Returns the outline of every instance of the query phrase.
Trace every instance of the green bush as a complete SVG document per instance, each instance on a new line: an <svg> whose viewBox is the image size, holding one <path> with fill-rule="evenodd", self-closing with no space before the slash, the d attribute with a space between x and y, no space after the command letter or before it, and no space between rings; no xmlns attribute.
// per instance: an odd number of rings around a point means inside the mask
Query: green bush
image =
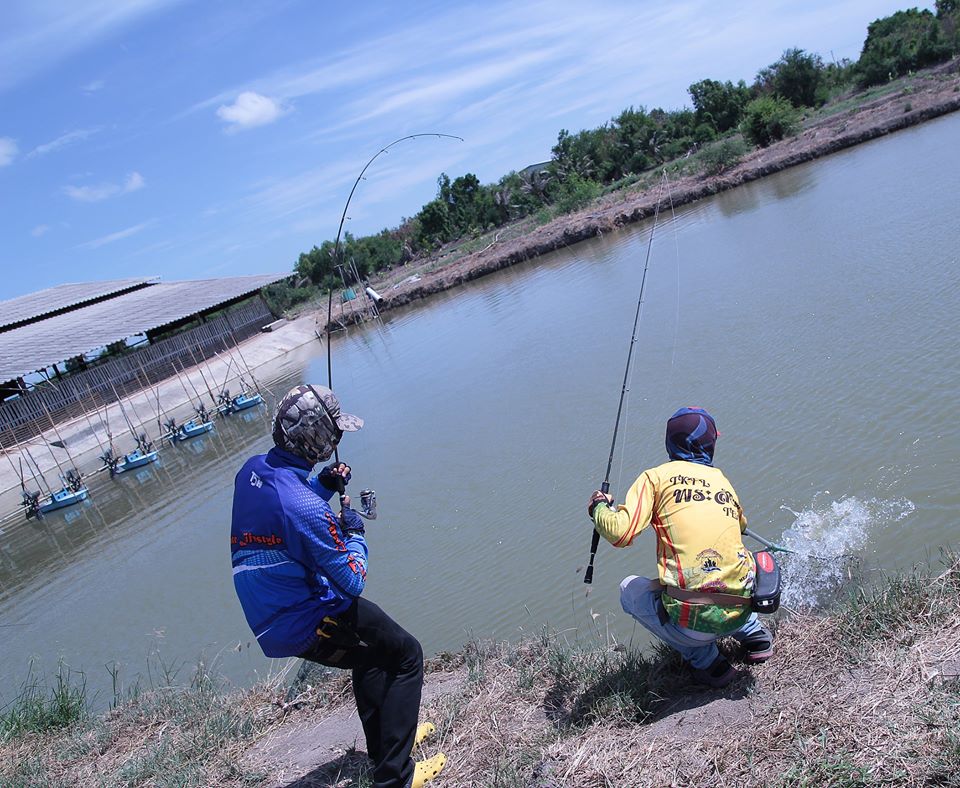
<svg viewBox="0 0 960 788"><path fill-rule="evenodd" d="M559 186L556 193L555 207L558 213L569 213L584 207L599 196L601 191L601 185L595 181L580 176L572 172Z"/></svg>
<svg viewBox="0 0 960 788"><path fill-rule="evenodd" d="M862 88L885 83L890 80L925 67L948 60L954 51L954 41L949 33L945 31L943 23L948 26L953 19L948 8L943 6L943 21L927 10L909 9L875 21L868 28L868 35L856 68L858 85Z"/></svg>
<svg viewBox="0 0 960 788"><path fill-rule="evenodd" d="M741 131L745 138L756 146L765 147L772 143L794 134L799 126L799 114L788 100L773 96L764 96L749 103L746 108L741 126Z"/></svg>
<svg viewBox="0 0 960 788"><path fill-rule="evenodd" d="M297 304L302 303L317 295L321 291L313 286L291 286L288 282L284 281L267 286L262 292L263 297L268 307L275 317L280 317L289 309Z"/></svg>
<svg viewBox="0 0 960 788"><path fill-rule="evenodd" d="M708 146L701 151L698 156L701 172L707 175L718 175L738 163L747 151L747 146L740 137L731 137L717 142Z"/></svg>

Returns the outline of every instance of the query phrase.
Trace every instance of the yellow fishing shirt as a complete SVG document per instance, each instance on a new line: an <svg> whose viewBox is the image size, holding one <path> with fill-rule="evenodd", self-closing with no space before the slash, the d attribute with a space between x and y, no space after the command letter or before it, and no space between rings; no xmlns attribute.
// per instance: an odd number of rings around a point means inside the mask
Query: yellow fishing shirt
<svg viewBox="0 0 960 788"><path fill-rule="evenodd" d="M753 556L743 545L742 534L747 522L735 490L722 472L714 467L686 461L670 461L642 473L628 490L624 503L612 508L601 503L594 507L593 518L596 530L616 547L628 547L649 524L656 533L659 579L662 584L691 591L716 592L749 597L754 584L755 570ZM672 621L680 626L706 633L723 634L731 632L743 625L750 613L750 607L727 607L680 602L664 594L661 601Z"/></svg>

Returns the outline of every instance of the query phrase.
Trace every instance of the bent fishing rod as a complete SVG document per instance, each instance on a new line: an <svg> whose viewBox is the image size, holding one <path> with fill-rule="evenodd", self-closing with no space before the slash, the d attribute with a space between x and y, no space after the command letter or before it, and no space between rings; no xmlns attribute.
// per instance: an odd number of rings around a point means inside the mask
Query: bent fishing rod
<svg viewBox="0 0 960 788"><path fill-rule="evenodd" d="M609 456L604 478L600 490L606 495L609 491L609 478L614 458L615 450L625 397L628 390L633 349L636 343L638 326L641 318L644 293L654 237L660 210L663 187L666 175L665 171L659 185L656 208L648 242L635 315L627 356L622 388L620 395ZM595 527L592 534L589 561L585 571L583 580L585 584L592 584L595 557L599 546L600 534Z"/></svg>
<svg viewBox="0 0 960 788"><path fill-rule="evenodd" d="M743 534L752 538L772 552L777 552L804 557L809 559L823 561L830 561L839 559L850 560L855 558L854 554L846 553L842 553L832 556L818 556L811 553L804 552L787 547L767 539L748 528L743 531Z"/></svg>
<svg viewBox="0 0 960 788"><path fill-rule="evenodd" d="M341 237L349 206L356 190L367 170L375 160L401 142L422 137L449 138L464 141L460 136L441 133L418 133L401 137L383 147L367 161L354 182L347 199L340 220L332 254L333 269L342 267L342 256ZM333 284L328 288L328 307L326 333L327 355L328 388L333 390L332 379L332 360L331 337ZM369 519L376 519L376 495L374 490L363 490L360 495L363 508L362 514ZM338 491L342 507L345 493L345 484L342 477L335 475L338 480ZM334 455L336 465L340 464L338 450L335 444Z"/></svg>

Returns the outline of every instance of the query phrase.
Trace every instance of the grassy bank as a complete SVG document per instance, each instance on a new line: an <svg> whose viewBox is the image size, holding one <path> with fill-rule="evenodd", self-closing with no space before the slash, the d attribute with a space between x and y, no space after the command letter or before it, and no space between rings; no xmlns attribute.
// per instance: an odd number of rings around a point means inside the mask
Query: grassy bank
<svg viewBox="0 0 960 788"><path fill-rule="evenodd" d="M429 750L443 749L450 761L437 786L697 786L709 784L748 786L960 786L960 557L947 553L924 569L849 587L832 612L813 615L786 611L777 621L777 651L769 664L741 669L741 677L725 690L694 689L677 657L663 649L637 651L598 638L589 643L546 632L517 644L469 643L461 654L443 655L432 662L427 684L458 674L455 688L426 700L423 716L437 723L438 735ZM263 738L276 739L335 714L351 701L345 673L291 690L280 680L243 692L230 692L201 668L188 686L165 686L134 694L105 715L91 717L83 712L82 690L62 676L44 688L36 684L0 718L0 784L7 786L148 786L369 785L368 763L352 749L292 776L288 765L266 758L251 745ZM738 658L735 641L720 644L735 662Z"/></svg>

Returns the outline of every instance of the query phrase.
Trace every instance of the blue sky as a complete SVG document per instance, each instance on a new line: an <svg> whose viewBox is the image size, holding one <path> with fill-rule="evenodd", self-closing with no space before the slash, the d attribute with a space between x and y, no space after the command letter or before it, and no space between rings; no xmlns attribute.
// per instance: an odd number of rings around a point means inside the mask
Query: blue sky
<svg viewBox="0 0 960 788"><path fill-rule="evenodd" d="M673 109L690 105L687 86L701 78L747 80L792 46L837 59L858 57L869 22L911 5L883 0L717 3L697 0L560 2L320 2L316 0L4 0L0 10L0 300L61 283L151 274L176 279L290 271L300 252L335 236L347 194L365 162L383 146L404 135L439 131L465 140L426 138L405 142L378 159L353 198L346 228L359 236L397 225L435 196L437 176L473 172L485 183L549 157L559 129L595 128L629 105Z"/></svg>

